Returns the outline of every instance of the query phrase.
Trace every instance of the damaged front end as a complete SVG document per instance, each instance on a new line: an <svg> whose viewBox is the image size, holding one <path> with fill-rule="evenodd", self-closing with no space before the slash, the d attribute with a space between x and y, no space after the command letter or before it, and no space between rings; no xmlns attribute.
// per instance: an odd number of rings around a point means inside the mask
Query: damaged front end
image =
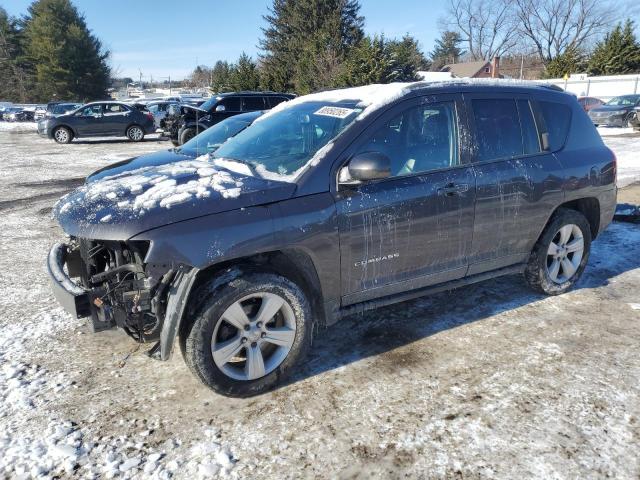
<svg viewBox="0 0 640 480"><path fill-rule="evenodd" d="M194 275L183 267L174 268L170 265L155 266L151 268L143 263L149 247L149 241L103 241L72 238L68 244L58 243L51 249L47 264L55 296L62 306L76 318L89 317L92 330L96 332L117 327L121 328L136 341L141 343L159 341L150 353L157 353L157 357L164 359L169 357L186 297L184 290L188 291L189 286L183 284ZM170 302L171 293L183 297L179 302ZM172 325L165 325L166 316L171 317Z"/></svg>

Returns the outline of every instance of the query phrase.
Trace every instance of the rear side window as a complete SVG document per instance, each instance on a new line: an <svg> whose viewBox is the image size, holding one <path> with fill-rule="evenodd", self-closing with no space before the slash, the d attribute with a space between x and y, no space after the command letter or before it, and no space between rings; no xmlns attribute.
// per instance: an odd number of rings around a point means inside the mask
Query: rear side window
<svg viewBox="0 0 640 480"><path fill-rule="evenodd" d="M557 151L563 147L568 134L571 118L571 111L569 107L563 104L552 102L540 101L539 104L544 120L548 134L549 140L549 147L550 151Z"/></svg>
<svg viewBox="0 0 640 480"><path fill-rule="evenodd" d="M525 100L518 100L517 102L522 134L524 150L524 154L535 154L541 151L539 139L533 115L529 101Z"/></svg>
<svg viewBox="0 0 640 480"><path fill-rule="evenodd" d="M268 108L272 108L281 103L288 100L287 98L283 97L278 97L272 96L270 97L266 97L267 105L268 103Z"/></svg>
<svg viewBox="0 0 640 480"><path fill-rule="evenodd" d="M243 111L249 111L264 110L265 106L263 97L259 96L250 96L246 97L243 97Z"/></svg>
<svg viewBox="0 0 640 480"><path fill-rule="evenodd" d="M478 99L472 101L478 143L477 150L477 161L486 161L522 155L524 150L516 101L509 99Z"/></svg>

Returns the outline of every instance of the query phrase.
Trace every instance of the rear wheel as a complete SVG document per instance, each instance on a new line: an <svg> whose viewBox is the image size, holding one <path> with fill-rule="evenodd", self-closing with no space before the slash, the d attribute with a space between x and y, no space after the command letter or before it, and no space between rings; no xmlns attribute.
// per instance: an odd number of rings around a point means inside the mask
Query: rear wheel
<svg viewBox="0 0 640 480"><path fill-rule="evenodd" d="M56 142L63 144L67 144L71 142L73 138L73 133L68 128L64 127L56 127L53 132L53 137Z"/></svg>
<svg viewBox="0 0 640 480"><path fill-rule="evenodd" d="M126 135L131 141L138 142L143 140L145 135L143 130L140 126L136 125L132 125L127 129L126 134Z"/></svg>
<svg viewBox="0 0 640 480"><path fill-rule="evenodd" d="M285 278L277 275L256 273L239 278L216 290L212 285L205 285L197 291L192 301L201 305L189 305L195 309L186 329L181 333L180 344L187 365L205 385L224 395L243 397L259 394L273 387L284 380L294 366L302 360L310 347L312 331L312 319L309 303L304 293L296 284Z"/></svg>
<svg viewBox="0 0 640 480"><path fill-rule="evenodd" d="M540 238L531 254L525 273L525 277L529 285L537 291L550 295L556 295L566 292L578 281L586 266L590 252L591 238L590 226L584 215L576 211L562 208L557 211Z"/></svg>

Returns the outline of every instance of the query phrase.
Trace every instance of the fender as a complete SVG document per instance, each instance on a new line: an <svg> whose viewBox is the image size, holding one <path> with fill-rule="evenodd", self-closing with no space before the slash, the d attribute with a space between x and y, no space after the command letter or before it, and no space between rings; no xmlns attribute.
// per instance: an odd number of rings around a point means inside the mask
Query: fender
<svg viewBox="0 0 640 480"><path fill-rule="evenodd" d="M196 279L199 269L181 266L175 276L169 288L167 296L167 305L165 313L159 341L152 349L149 353L151 357L159 360L166 361L170 359L177 334L187 305L187 301L193 285Z"/></svg>

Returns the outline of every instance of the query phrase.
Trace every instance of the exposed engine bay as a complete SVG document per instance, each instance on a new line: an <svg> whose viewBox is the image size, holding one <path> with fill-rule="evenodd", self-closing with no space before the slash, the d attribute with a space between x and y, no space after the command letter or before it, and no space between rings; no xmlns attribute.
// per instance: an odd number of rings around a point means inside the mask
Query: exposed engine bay
<svg viewBox="0 0 640 480"><path fill-rule="evenodd" d="M148 276L145 270L144 259L149 247L149 242L136 242L102 241L72 238L67 248L66 265L69 277L79 279L79 284L88 291L91 325L94 332L119 327L138 342L145 342L157 340L161 328L165 302L159 300L171 279L171 271L159 280Z"/></svg>

